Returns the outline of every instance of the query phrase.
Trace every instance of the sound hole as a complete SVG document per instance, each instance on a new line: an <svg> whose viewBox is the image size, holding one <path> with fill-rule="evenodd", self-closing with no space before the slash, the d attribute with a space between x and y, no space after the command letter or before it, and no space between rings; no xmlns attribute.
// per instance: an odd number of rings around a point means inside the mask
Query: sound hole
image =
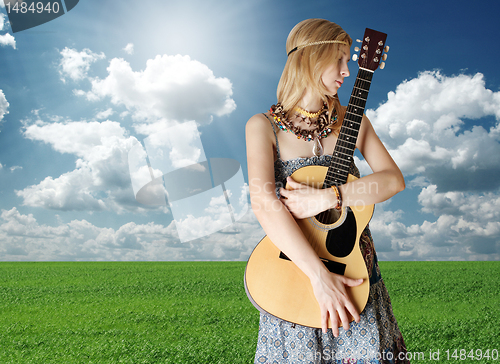
<svg viewBox="0 0 500 364"><path fill-rule="evenodd" d="M324 211L314 217L321 223L324 224L332 224L339 220L341 213L339 210L335 209L330 209L325 211Z"/></svg>
<svg viewBox="0 0 500 364"><path fill-rule="evenodd" d="M356 219L354 214L348 206L345 211L346 215L345 220L337 227L328 231L326 242L326 247L329 253L332 255L340 258L348 256L352 251L356 243L357 229Z"/></svg>

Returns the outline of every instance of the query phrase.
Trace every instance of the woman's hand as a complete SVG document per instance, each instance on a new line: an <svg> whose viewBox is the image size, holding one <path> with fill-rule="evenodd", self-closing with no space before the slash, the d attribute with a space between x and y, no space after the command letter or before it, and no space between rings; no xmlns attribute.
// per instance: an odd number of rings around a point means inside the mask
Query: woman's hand
<svg viewBox="0 0 500 364"><path fill-rule="evenodd" d="M345 286L353 287L362 284L364 279L353 279L332 273L325 269L321 271L320 275L317 280L311 281L314 294L319 304L321 315L322 331L326 334L328 326L328 319L331 319L332 329L332 333L336 338L339 334L339 318L345 331L349 329L349 320L347 312L350 313L356 322L360 322L360 317L354 305L347 294Z"/></svg>
<svg viewBox="0 0 500 364"><path fill-rule="evenodd" d="M334 201L332 201L332 196L334 196L329 189L319 189L294 181L291 177L287 177L287 185L292 189L280 189L281 201L296 219L302 219L317 215L319 213L329 209L336 205L336 198L333 197Z"/></svg>
<svg viewBox="0 0 500 364"><path fill-rule="evenodd" d="M328 320L331 320L333 336L339 336L339 319L345 330L349 330L349 317L348 312L358 323L360 319L359 314L349 297L346 290L346 286L352 287L360 285L364 279L353 279L329 272L320 262L322 267L317 275L313 277L310 275L311 282L314 294L319 305L321 313L322 330L326 333L328 326ZM300 219L315 216L321 212L331 208L337 205L337 199L335 193L330 189L318 189L295 181L290 177L287 178L288 189L280 189L281 199L282 203L286 206L295 219Z"/></svg>

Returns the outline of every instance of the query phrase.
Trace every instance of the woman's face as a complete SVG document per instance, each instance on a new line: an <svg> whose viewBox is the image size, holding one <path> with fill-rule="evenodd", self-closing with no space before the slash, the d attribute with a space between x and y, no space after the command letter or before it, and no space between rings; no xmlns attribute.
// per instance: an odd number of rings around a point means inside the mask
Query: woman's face
<svg viewBox="0 0 500 364"><path fill-rule="evenodd" d="M350 75L348 67L348 63L350 59L350 50L348 46L342 46L339 50L338 58L333 60L331 64L327 67L323 73L321 78L328 91L333 95L337 94L338 89L341 87L345 77L347 77Z"/></svg>

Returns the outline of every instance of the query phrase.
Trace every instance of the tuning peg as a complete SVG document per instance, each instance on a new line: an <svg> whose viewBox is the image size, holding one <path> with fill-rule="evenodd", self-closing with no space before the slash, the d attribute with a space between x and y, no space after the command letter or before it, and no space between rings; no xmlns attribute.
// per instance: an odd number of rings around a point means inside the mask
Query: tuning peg
<svg viewBox="0 0 500 364"><path fill-rule="evenodd" d="M385 55L382 55L382 60L385 61L386 61L388 57L387 54L383 54Z"/></svg>
<svg viewBox="0 0 500 364"><path fill-rule="evenodd" d="M352 57L353 62L354 61L357 61L358 57L357 53L356 55L355 53Z"/></svg>
<svg viewBox="0 0 500 364"><path fill-rule="evenodd" d="M356 39L356 42L361 43L363 42L359 39Z"/></svg>
<svg viewBox="0 0 500 364"><path fill-rule="evenodd" d="M355 52L359 52L360 50L360 48L358 47L356 47L354 48Z"/></svg>
<svg viewBox="0 0 500 364"><path fill-rule="evenodd" d="M384 49L385 52L387 53L389 50L389 46L386 46Z"/></svg>
<svg viewBox="0 0 500 364"><path fill-rule="evenodd" d="M385 67L385 62L381 62L383 63L380 63L379 67L380 69L384 69Z"/></svg>

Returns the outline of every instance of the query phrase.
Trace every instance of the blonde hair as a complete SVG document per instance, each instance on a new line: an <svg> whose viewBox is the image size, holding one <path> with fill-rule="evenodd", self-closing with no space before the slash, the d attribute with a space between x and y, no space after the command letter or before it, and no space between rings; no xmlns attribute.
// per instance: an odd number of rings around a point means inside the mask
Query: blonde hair
<svg viewBox="0 0 500 364"><path fill-rule="evenodd" d="M332 64L332 59L339 59L339 49L345 44L350 47L353 39L338 25L325 19L308 19L299 23L291 30L286 43L286 50L288 58L277 88L277 99L287 114L295 108L305 94L307 87L326 103L331 114L334 107L339 115L339 120L342 120L343 112L337 95L331 95L321 79L322 75L326 68Z"/></svg>

